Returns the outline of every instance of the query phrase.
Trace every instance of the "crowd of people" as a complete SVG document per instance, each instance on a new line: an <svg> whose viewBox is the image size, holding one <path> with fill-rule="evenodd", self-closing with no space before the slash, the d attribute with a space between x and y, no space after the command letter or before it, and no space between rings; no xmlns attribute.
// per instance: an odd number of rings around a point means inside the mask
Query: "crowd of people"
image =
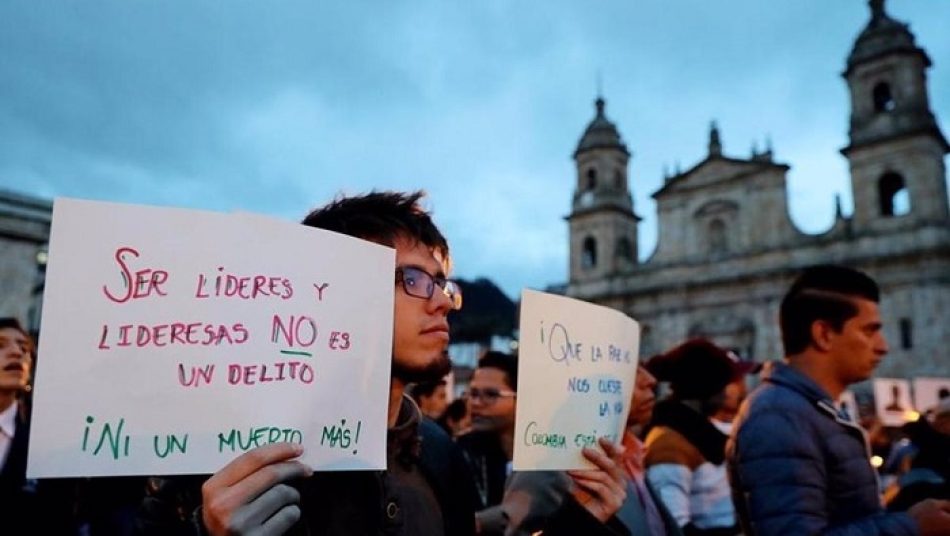
<svg viewBox="0 0 950 536"><path fill-rule="evenodd" d="M386 471L317 472L296 460L308 445L273 443L243 453L211 476L40 480L26 480L30 373L37 356L31 338L14 319L0 319L0 534L119 534L506 535L812 535L950 535L950 398L906 429L911 449L904 449L891 488L886 491L871 461L866 431L836 401L849 385L868 379L887 351L876 283L863 273L842 266L817 266L804 270L783 298L779 317L785 358L761 364L744 361L706 339L690 339L658 356L643 356L637 369L626 427L620 445L603 439L582 451L591 469L563 471L512 471L518 369L517 356L489 351L479 362L464 397L450 401L443 379L452 366L446 354L449 312L462 306L461 293L449 277L449 245L418 201L421 194L375 193L340 199L307 215L302 224L355 236L396 249L392 370L389 397Z"/></svg>

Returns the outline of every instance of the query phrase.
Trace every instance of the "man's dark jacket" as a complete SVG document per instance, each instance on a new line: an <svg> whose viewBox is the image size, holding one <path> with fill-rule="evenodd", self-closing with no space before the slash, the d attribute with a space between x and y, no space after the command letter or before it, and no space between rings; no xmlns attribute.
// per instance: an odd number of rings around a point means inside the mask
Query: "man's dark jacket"
<svg viewBox="0 0 950 536"><path fill-rule="evenodd" d="M824 534L838 536L917 535L916 523L905 513L885 513L881 505L877 476L869 462L870 455L863 430L849 418L838 411L829 396L812 379L783 363L773 363L763 374L763 382L744 403L727 446L727 458L734 499L745 534L751 536Z"/></svg>

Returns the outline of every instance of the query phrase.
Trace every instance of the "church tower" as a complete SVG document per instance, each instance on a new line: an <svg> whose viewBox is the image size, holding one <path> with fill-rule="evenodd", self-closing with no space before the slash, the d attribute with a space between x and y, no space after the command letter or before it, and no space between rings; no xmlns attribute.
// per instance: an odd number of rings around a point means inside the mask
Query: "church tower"
<svg viewBox="0 0 950 536"><path fill-rule="evenodd" d="M944 156L950 149L930 108L926 84L926 69L932 64L926 52L918 47L908 25L894 20L886 13L883 0L870 0L871 20L859 35L848 58L844 75L850 90L851 109L849 145L840 152L849 159L854 205L852 229L860 234L930 225L946 226L949 222Z"/></svg>
<svg viewBox="0 0 950 536"><path fill-rule="evenodd" d="M640 218L634 214L632 198L628 185L627 166L630 155L615 126L605 116L605 101L600 96L595 101L596 115L587 127L573 155L577 173L571 213L568 217L570 237L570 282L580 282L600 279L613 275L631 271L638 259L637 225Z"/></svg>

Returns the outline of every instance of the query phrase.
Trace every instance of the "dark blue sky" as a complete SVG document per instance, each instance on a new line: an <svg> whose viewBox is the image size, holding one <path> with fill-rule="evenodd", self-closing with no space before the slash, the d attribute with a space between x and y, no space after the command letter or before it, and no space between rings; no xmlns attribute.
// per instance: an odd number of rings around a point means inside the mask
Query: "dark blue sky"
<svg viewBox="0 0 950 536"><path fill-rule="evenodd" d="M630 174L637 212L642 216L640 257L650 254L656 241L655 208L649 196L662 184L664 166L688 168L704 157L709 120L719 121L726 155L742 156L771 136L777 160L788 164L791 218L803 231L819 232L831 225L835 193L843 193L846 214L851 207L846 162L836 151L847 143L848 97L840 72L854 39L870 17L864 0L631 0L514 2L509 0L380 2L210 1L67 1L8 0L0 4L0 187L36 194L263 213L294 220L340 192L355 193L373 189L427 189L436 219L452 243L460 277L492 277L513 297L525 286L539 288L566 279L567 227L562 217L569 212L575 172L570 156L592 113L599 72L610 118L616 122L632 154ZM935 0L890 0L888 13L907 23L934 62L929 81L932 106L945 134L950 134L950 2Z"/></svg>

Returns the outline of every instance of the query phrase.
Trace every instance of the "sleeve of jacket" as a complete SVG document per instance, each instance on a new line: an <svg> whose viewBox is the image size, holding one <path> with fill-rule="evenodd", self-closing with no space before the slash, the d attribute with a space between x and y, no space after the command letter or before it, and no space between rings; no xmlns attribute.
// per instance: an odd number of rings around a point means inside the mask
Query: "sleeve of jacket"
<svg viewBox="0 0 950 536"><path fill-rule="evenodd" d="M673 518L680 527L685 526L693 519L690 510L690 497L692 485L693 474L689 467L677 464L661 463L647 468L646 477L655 490Z"/></svg>
<svg viewBox="0 0 950 536"><path fill-rule="evenodd" d="M632 536L625 526L615 518L609 519L606 523L602 523L581 506L573 497L568 497L546 523L542 532L543 536L574 536L582 534L586 536Z"/></svg>
<svg viewBox="0 0 950 536"><path fill-rule="evenodd" d="M742 425L729 448L730 473L737 510L747 533L759 536L811 534L834 536L916 535L916 527L908 515L883 514L870 516L845 525L829 526L825 504L827 493L827 475L821 448L812 438L812 432L805 423L808 419L796 419L794 414L772 411L753 415Z"/></svg>

